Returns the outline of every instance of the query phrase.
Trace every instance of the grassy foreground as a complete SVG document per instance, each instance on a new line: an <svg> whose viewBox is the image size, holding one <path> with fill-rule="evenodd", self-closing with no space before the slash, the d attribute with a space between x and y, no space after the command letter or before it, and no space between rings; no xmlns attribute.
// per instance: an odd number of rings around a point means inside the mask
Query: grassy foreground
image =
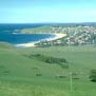
<svg viewBox="0 0 96 96"><path fill-rule="evenodd" d="M0 96L95 96L96 92L95 90L96 88L96 83L91 82L88 77L91 69L95 69L96 67L96 48L93 46L86 46L70 47L72 46L66 47L60 47L38 48L24 48L22 49L10 47L10 45L6 45L0 44ZM70 72L72 72L75 74L72 76L73 78L71 83ZM68 65L68 67L62 67L61 64L69 64ZM45 61L50 59L51 57L52 61L45 62ZM68 62L62 62L61 63L62 59L66 60ZM37 54L40 54L40 57L36 57ZM57 61L54 59L58 58ZM60 64L55 63L57 62L60 63Z"/></svg>

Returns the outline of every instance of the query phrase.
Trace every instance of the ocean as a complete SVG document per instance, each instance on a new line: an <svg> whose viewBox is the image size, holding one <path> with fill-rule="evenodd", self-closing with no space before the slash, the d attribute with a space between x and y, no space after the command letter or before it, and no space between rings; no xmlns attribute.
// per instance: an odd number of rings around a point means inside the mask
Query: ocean
<svg viewBox="0 0 96 96"><path fill-rule="evenodd" d="M6 42L12 44L16 45L14 44L20 44L32 42L40 41L45 39L54 37L54 35L50 34L25 34L18 32L16 34L16 31L14 35L14 30L16 29L20 29L18 30L25 28L32 28L40 26L43 26L38 24L37 25L35 24L36 25L32 24L27 25L29 24L0 24L0 42Z"/></svg>

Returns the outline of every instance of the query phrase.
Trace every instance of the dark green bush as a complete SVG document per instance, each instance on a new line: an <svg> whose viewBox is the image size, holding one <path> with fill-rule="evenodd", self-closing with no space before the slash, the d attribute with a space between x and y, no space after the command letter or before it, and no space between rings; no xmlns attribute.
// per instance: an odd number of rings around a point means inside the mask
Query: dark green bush
<svg viewBox="0 0 96 96"><path fill-rule="evenodd" d="M92 82L96 82L96 69L92 69L90 72L89 78Z"/></svg>
<svg viewBox="0 0 96 96"><path fill-rule="evenodd" d="M57 64L61 66L63 68L68 68L68 61L64 58L59 58L55 57L47 56L40 54L36 54L32 55L32 54L27 57L32 58L34 58L38 60L42 61L49 64Z"/></svg>

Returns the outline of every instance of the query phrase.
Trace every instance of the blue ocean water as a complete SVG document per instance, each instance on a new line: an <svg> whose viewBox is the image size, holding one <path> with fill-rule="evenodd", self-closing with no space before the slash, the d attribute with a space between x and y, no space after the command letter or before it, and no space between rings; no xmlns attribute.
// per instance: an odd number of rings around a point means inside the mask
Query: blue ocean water
<svg viewBox="0 0 96 96"><path fill-rule="evenodd" d="M0 24L0 42L6 42L12 44L20 44L32 42L44 40L44 39L53 37L56 35L50 34L22 34L19 32L15 32L15 33L14 35L14 30L18 30L16 29L21 30L24 28L34 28L46 25L44 24Z"/></svg>
<svg viewBox="0 0 96 96"><path fill-rule="evenodd" d="M31 42L39 41L47 38L54 37L54 35L48 34L15 34L3 32L4 33L0 33L0 42L7 42L11 44L21 44Z"/></svg>

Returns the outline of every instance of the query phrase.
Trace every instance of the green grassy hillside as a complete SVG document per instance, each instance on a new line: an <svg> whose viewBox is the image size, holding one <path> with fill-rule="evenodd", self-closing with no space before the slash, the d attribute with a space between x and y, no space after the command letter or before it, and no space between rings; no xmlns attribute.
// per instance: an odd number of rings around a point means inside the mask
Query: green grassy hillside
<svg viewBox="0 0 96 96"><path fill-rule="evenodd" d="M22 28L21 33L51 33L52 29L52 27L51 26L47 26L45 25L40 27L34 28L29 28L23 29Z"/></svg>
<svg viewBox="0 0 96 96"><path fill-rule="evenodd" d="M96 48L93 46L86 46L70 47L72 46L66 47L59 47L39 48L14 48L9 45L8 46L6 45L0 44L0 96L95 96L96 92L95 91L96 87L96 83L91 82L88 77L91 69L95 69L96 67ZM73 72L72 78L73 78L71 83L70 72ZM62 67L62 65L67 65L67 67ZM72 82L72 87L71 85Z"/></svg>

